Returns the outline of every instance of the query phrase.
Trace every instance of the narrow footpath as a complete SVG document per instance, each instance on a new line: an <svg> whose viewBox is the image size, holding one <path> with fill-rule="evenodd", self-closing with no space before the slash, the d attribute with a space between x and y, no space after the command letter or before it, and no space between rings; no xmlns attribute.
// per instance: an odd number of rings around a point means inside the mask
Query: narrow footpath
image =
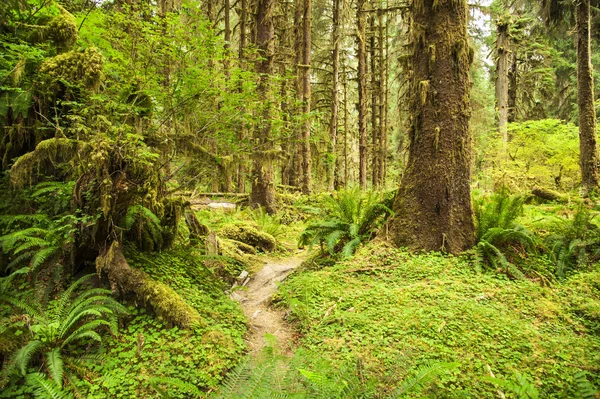
<svg viewBox="0 0 600 399"><path fill-rule="evenodd" d="M270 306L270 299L277 289L277 285L304 261L304 257L297 255L293 257L280 259L269 259L260 271L253 275L247 285L247 290L237 290L233 296L241 305L250 322L249 334L246 339L251 353L256 355L265 345L264 334L271 334L276 337L282 354L290 354L292 349L293 331L291 326L284 320L285 312Z"/></svg>

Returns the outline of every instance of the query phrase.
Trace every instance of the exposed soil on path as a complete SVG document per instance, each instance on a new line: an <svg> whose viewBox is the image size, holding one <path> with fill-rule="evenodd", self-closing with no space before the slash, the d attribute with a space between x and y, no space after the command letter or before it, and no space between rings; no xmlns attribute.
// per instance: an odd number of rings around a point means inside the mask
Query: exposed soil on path
<svg viewBox="0 0 600 399"><path fill-rule="evenodd" d="M293 332L292 328L284 319L285 311L270 306L270 300L277 288L277 284L285 278L304 261L304 257L297 255L293 257L280 259L269 259L260 271L253 275L247 286L247 290L238 290L233 295L234 299L238 300L251 323L247 340L248 345L252 354L259 352L265 345L264 334L273 334L277 339L282 354L290 354L292 348Z"/></svg>

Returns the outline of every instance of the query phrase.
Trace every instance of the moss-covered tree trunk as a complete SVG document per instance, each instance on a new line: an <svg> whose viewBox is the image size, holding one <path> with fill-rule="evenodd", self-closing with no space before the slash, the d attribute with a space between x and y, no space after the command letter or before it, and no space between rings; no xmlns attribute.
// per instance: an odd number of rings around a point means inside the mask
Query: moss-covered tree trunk
<svg viewBox="0 0 600 399"><path fill-rule="evenodd" d="M411 79L411 117L409 161L394 203L395 216L389 222L389 237L397 246L406 246L413 249L440 250L457 253L471 247L474 243L474 228L472 215L470 191L471 136L469 130L470 107L469 102L469 68L473 54L467 39L467 9L465 0L415 0L413 4L413 21L411 33L414 50L412 57L413 75Z"/></svg>
<svg viewBox="0 0 600 399"><path fill-rule="evenodd" d="M509 73L510 49L510 40L509 31L510 25L505 18L500 18L496 23L497 32L496 47L496 83L495 87L498 130L502 137L502 141L503 145L502 150L505 156L507 152L508 136L507 124L508 122L509 108L508 104L509 98Z"/></svg>
<svg viewBox="0 0 600 399"><path fill-rule="evenodd" d="M310 194L312 186L311 157L310 139L311 123L310 113L311 107L311 82L310 78L311 56L311 34L312 12L312 0L304 0L303 31L304 42L303 51L303 91L302 95L304 124L303 129L301 145L302 149L302 169L303 173L302 186L302 192L305 194Z"/></svg>
<svg viewBox="0 0 600 399"><path fill-rule="evenodd" d="M367 188L367 95L367 84L366 77L367 73L366 66L366 18L364 10L365 0L357 0L357 47L358 69L357 73L358 83L358 124L359 146L359 182L360 186L363 190Z"/></svg>
<svg viewBox="0 0 600 399"><path fill-rule="evenodd" d="M248 19L246 10L248 6L247 4L247 0L241 0L240 4L239 19L239 49L238 47L239 65L240 69L244 70L246 66L245 60L247 20ZM244 155L244 151L240 151L235 157L237 162L237 170L236 187L238 193L245 193L246 189L246 160ZM247 136L247 130L246 125L243 121L239 126L238 135L239 144L244 148L244 142ZM239 83L238 92L243 95L243 85L241 81ZM244 108L241 112L245 112Z"/></svg>
<svg viewBox="0 0 600 399"><path fill-rule="evenodd" d="M258 123L254 130L254 141L255 147L253 155L252 188L250 199L251 206L263 206L268 213L275 213L275 196L273 159L274 145L272 137L272 120L270 100L270 82L273 69L275 39L274 34L273 11L274 0L258 0L255 23L256 31L255 43L260 57L256 64L256 70L259 75L259 80L257 90L259 98L263 107Z"/></svg>
<svg viewBox="0 0 600 399"><path fill-rule="evenodd" d="M598 185L600 177L600 160L597 143L596 122L596 117L594 105L594 93L593 70L591 62L590 17L590 0L579 0L576 5L577 27L578 36L577 45L578 105L579 117L580 157L580 164L582 175L582 184L589 190L596 189Z"/></svg>
<svg viewBox="0 0 600 399"><path fill-rule="evenodd" d="M332 156L331 162L328 165L328 190L333 192L335 182L337 159L337 143L338 121L339 98L338 94L339 88L339 80L340 42L339 38L340 18L340 0L333 0L332 38L332 75L331 98L331 109L329 130L330 136L330 152Z"/></svg>
<svg viewBox="0 0 600 399"><path fill-rule="evenodd" d="M517 96L518 74L518 61L516 49L513 47L511 54L511 66L509 70L509 77L508 100L508 122L511 123L516 122L517 116L517 110L516 106L517 102Z"/></svg>

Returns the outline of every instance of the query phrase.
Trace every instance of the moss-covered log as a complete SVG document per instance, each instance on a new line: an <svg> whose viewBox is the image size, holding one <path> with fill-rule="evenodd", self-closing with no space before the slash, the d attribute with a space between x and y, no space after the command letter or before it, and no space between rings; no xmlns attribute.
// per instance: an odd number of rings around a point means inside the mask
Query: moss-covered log
<svg viewBox="0 0 600 399"><path fill-rule="evenodd" d="M563 203L568 202L568 197L556 191L552 190L542 187L537 186L533 188L532 193L535 196L545 201L549 201Z"/></svg>
<svg viewBox="0 0 600 399"><path fill-rule="evenodd" d="M413 46L411 60L413 72L410 84L411 114L409 161L394 203L395 216L389 223L390 238L396 245L425 250L444 250L454 254L471 247L475 240L470 195L471 135L469 131L470 105L469 90L470 86L469 69L474 52L469 46L467 32L467 8L465 0L414 0L413 5L411 32Z"/></svg>
<svg viewBox="0 0 600 399"><path fill-rule="evenodd" d="M222 237L241 242L265 252L272 252L276 247L276 239L268 233L262 232L251 226L238 224L235 225L231 224L223 227L219 234Z"/></svg>
<svg viewBox="0 0 600 399"><path fill-rule="evenodd" d="M152 307L158 316L168 322L183 328L188 328L195 324L203 323L201 316L188 304L184 300L181 296L168 286L154 280L144 272L130 267L124 255L122 247L118 242L114 242L102 251L96 260L96 268L99 275L105 274L108 278L113 292L122 295L133 294L137 300Z"/></svg>

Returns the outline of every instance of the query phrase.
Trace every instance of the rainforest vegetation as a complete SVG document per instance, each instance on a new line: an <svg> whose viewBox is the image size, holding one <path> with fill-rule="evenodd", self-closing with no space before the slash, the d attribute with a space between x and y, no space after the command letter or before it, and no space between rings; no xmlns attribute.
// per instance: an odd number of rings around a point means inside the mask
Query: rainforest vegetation
<svg viewBox="0 0 600 399"><path fill-rule="evenodd" d="M518 398L600 398L600 157L596 119L600 76L600 1L590 0L2 0L0 8L0 398Z"/></svg>

